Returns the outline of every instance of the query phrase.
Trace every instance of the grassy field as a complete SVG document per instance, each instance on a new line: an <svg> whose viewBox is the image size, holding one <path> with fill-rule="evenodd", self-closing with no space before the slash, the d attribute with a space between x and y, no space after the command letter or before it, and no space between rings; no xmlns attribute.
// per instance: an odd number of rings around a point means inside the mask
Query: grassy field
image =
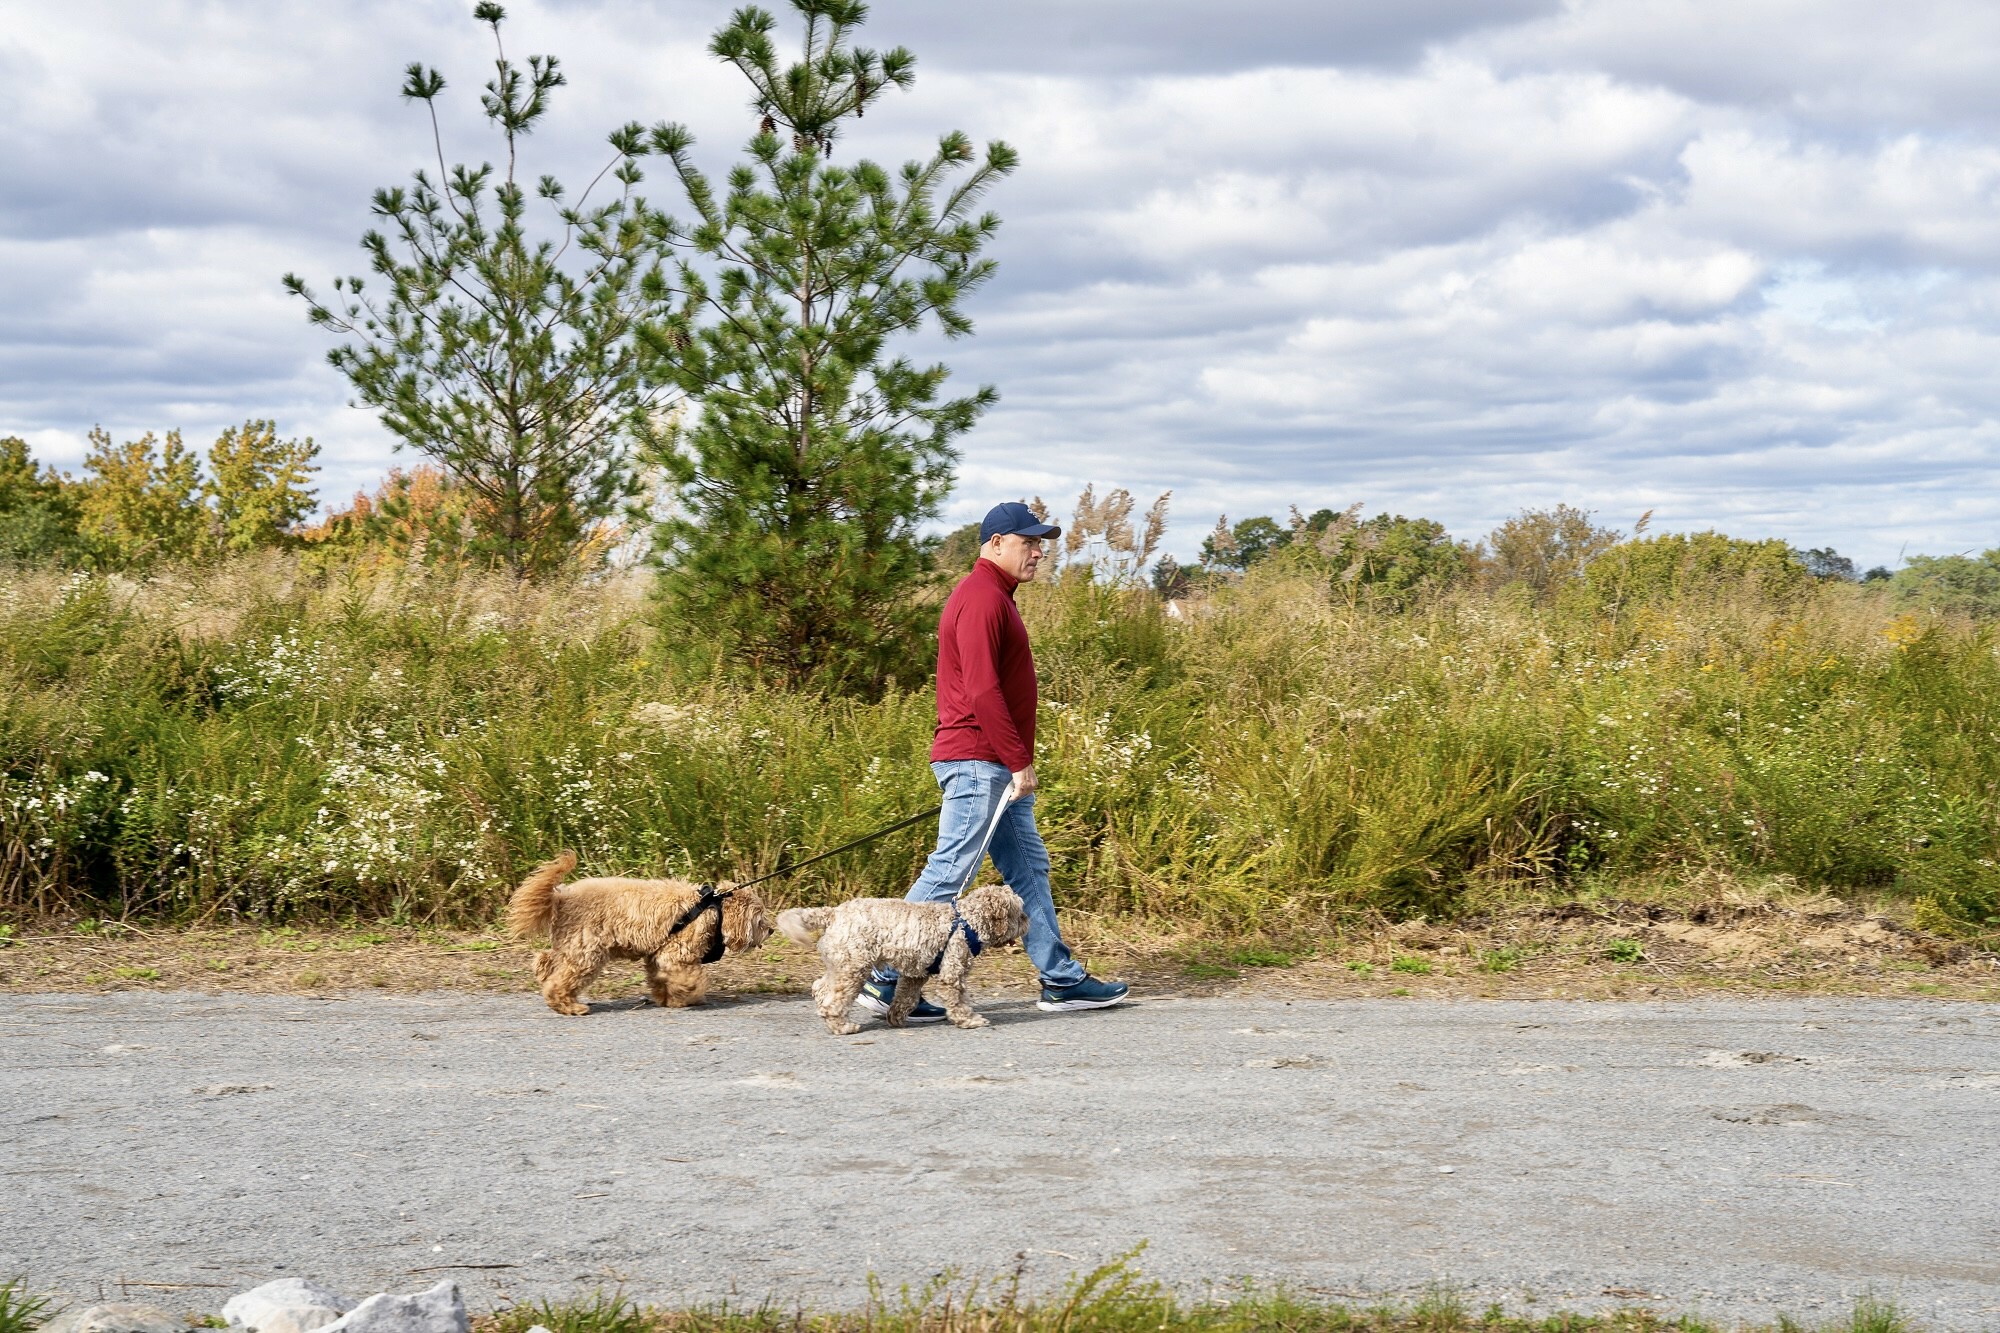
<svg viewBox="0 0 2000 1333"><path fill-rule="evenodd" d="M1065 906L1109 919L1235 934L1314 936L1341 922L1465 916L1608 898L1666 900L1716 880L1888 906L1928 929L1990 935L2000 915L2000 662L1989 626L1897 609L1864 586L1751 577L1579 583L1555 597L1473 586L1399 602L1368 598L1299 566L1277 560L1170 613L1150 591L1071 569L1022 595L1043 678L1040 818ZM34 571L0 574L0 920L316 921L473 926L491 920L513 882L556 849L575 847L588 870L740 877L931 805L928 693L855 701L746 690L666 649L637 576L542 588L420 570L318 571L272 556L137 579ZM919 828L854 853L785 886L788 901L901 891L928 848Z"/></svg>

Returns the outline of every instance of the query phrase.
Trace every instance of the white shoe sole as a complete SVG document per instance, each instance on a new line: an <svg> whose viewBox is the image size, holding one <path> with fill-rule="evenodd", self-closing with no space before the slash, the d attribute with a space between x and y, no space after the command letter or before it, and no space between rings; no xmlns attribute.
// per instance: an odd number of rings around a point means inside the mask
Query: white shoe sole
<svg viewBox="0 0 2000 1333"><path fill-rule="evenodd" d="M853 1005L864 1013L875 1018L886 1019L889 1013L889 1005L864 991L857 998ZM946 1015L941 1012L934 1015L913 1012L905 1021L906 1025L935 1023L943 1021Z"/></svg>
<svg viewBox="0 0 2000 1333"><path fill-rule="evenodd" d="M1060 1001L1038 1000L1037 1008L1044 1012L1064 1012L1106 1008L1121 1004L1129 996L1122 995L1106 1000L1078 1000Z"/></svg>

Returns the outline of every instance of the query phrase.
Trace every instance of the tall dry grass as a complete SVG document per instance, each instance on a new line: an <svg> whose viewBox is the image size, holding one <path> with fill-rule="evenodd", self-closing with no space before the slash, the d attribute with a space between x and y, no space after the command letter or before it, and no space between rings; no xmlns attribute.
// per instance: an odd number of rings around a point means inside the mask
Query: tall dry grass
<svg viewBox="0 0 2000 1333"><path fill-rule="evenodd" d="M1072 562L1056 585L1023 590L1043 679L1040 818L1064 902L1084 909L1201 922L1307 922L1356 911L1445 915L1510 901L1601 891L1688 866L1787 876L1811 885L1908 895L1932 921L1990 930L1995 914L2000 668L1989 628L1898 614L1851 584L1775 591L1754 582L1606 603L1458 589L1395 610L1296 565L1276 562L1171 618L1149 592ZM328 573L272 556L138 580L27 572L0 576L0 910L10 915L349 916L465 921L491 918L514 879L558 847L575 846L590 869L740 876L850 838L931 803L928 692L861 702L742 690L662 649L639 576L530 589L493 577L407 571ZM928 848L915 829L835 861L780 890L802 900L901 891Z"/></svg>

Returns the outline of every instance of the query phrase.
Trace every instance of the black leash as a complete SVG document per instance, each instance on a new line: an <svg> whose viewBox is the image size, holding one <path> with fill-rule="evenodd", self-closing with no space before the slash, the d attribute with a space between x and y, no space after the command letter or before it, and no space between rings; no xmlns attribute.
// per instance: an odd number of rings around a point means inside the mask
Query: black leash
<svg viewBox="0 0 2000 1333"><path fill-rule="evenodd" d="M807 866L873 841L893 832L936 816L942 811L940 804L828 851L798 862L782 866L775 870L757 878L739 883L735 888L742 888L795 872Z"/></svg>
<svg viewBox="0 0 2000 1333"><path fill-rule="evenodd" d="M763 876L736 884L728 890L720 891L711 882L699 885L697 899L678 916L668 932L669 937L676 935L710 910L717 914L716 935L700 961L705 964L716 962L723 956L725 944L721 923L722 902L738 890L781 876L867 843L939 814L941 805L907 818L807 860L783 866ZM968 922L967 928L975 955L981 950Z"/></svg>

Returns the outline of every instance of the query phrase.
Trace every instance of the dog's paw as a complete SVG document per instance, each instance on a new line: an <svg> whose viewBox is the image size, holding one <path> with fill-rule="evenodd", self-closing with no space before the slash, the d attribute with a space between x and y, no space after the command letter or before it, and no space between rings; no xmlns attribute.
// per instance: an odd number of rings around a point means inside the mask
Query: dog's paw
<svg viewBox="0 0 2000 1333"><path fill-rule="evenodd" d="M990 1022L986 1017L975 1014L965 1019L952 1018L954 1025L964 1029L973 1029L988 1026Z"/></svg>
<svg viewBox="0 0 2000 1333"><path fill-rule="evenodd" d="M838 1036L851 1035L858 1033L862 1030L861 1026L850 1021L829 1022L827 1026L831 1033Z"/></svg>
<svg viewBox="0 0 2000 1333"><path fill-rule="evenodd" d="M586 1016L590 1011L588 1005L582 1003L560 1004L551 1003L550 1008L560 1014L570 1016Z"/></svg>

